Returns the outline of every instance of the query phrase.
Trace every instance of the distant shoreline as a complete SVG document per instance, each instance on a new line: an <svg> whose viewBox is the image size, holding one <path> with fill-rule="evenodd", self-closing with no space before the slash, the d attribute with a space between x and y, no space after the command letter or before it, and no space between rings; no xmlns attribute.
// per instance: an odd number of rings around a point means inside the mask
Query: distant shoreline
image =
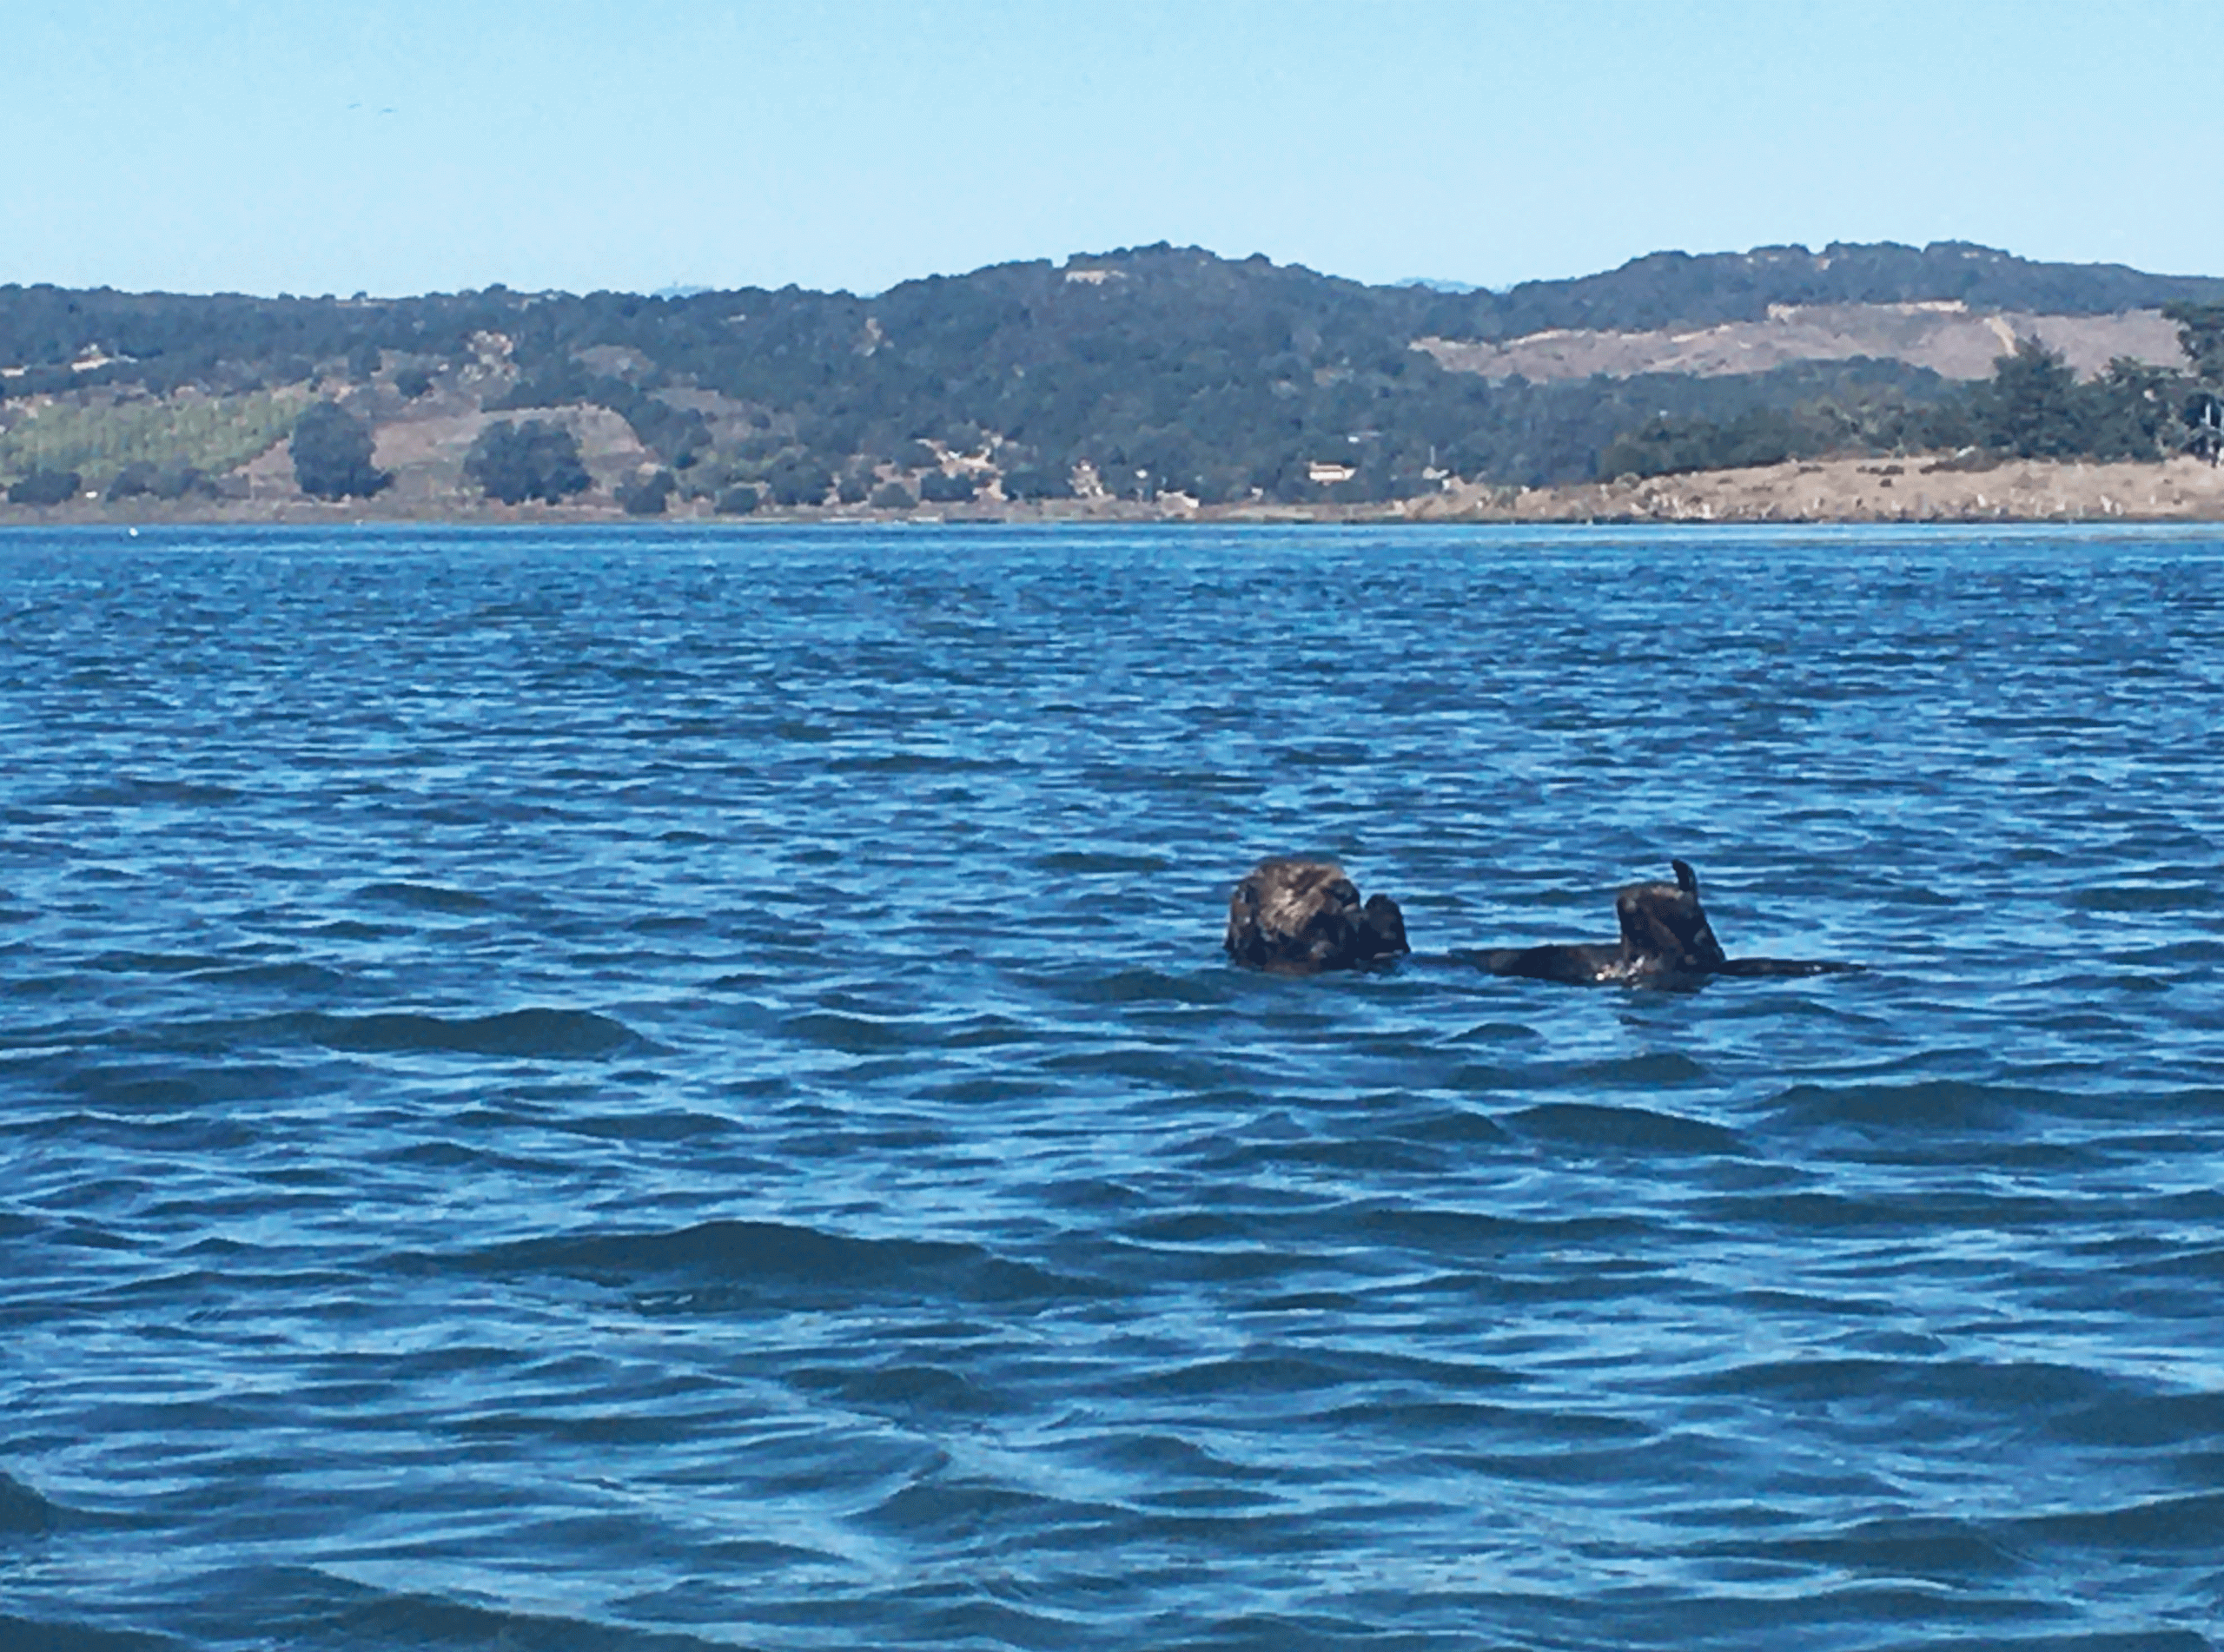
<svg viewBox="0 0 2224 1652"><path fill-rule="evenodd" d="M805 522L1921 521L2224 519L2221 479L2162 456L2224 443L2224 281L2031 261L1959 242L1647 256L1611 272L1494 294L1378 287L1165 243L909 282L872 297L749 288L665 298L486 291L347 301L0 287L0 477L25 505L0 508L0 523L583 523L668 518ZM1820 452L1872 456L1702 471ZM2002 453L2094 456L2038 465L1995 459Z"/></svg>
<svg viewBox="0 0 2224 1652"><path fill-rule="evenodd" d="M1409 499L1364 505L1254 503L1199 507L1177 496L1150 502L1070 499L1023 506L989 501L930 511L877 510L868 506L767 508L745 515L684 508L657 516L630 516L611 503L456 506L452 500L382 506L377 499L328 503L303 498L180 503L77 501L54 506L0 505L0 529L50 526L289 525L420 523L430 525L991 525L1072 523L1349 525L1498 523L1823 524L2109 522L2224 522L2224 468L2188 458L2157 462L1985 461L1933 454L1894 459L1847 458L1534 488L1461 483Z"/></svg>

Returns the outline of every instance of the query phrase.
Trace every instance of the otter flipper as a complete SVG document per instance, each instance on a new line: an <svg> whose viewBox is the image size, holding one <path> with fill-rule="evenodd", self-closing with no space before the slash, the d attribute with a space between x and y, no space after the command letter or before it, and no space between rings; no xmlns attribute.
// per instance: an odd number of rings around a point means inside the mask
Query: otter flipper
<svg viewBox="0 0 2224 1652"><path fill-rule="evenodd" d="M1673 883L1658 881L1625 886L1615 897L1620 938L1618 945L1572 943L1493 950L1466 955L1491 974L1578 984L1607 982L1665 987L1698 985L1713 975L1753 977L1800 977L1858 971L1857 964L1766 958L1729 959L1713 932L1700 902L1698 876L1688 862L1672 858Z"/></svg>
<svg viewBox="0 0 2224 1652"><path fill-rule="evenodd" d="M1713 933L1699 901L1697 876L1687 862L1671 861L1676 882L1652 882L1627 886L1618 892L1616 904L1622 940L1622 978L1692 977L1715 972L1725 960L1725 954Z"/></svg>

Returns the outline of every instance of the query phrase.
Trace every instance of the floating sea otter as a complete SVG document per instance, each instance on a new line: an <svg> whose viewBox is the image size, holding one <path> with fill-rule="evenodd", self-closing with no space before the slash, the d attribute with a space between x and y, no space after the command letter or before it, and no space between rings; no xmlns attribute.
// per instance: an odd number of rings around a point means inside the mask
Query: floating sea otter
<svg viewBox="0 0 2224 1652"><path fill-rule="evenodd" d="M1225 949L1237 963L1295 974L1358 967L1404 955L1409 951L1400 909L1393 900L1378 894L1361 904L1357 889L1340 865L1331 862L1274 857L1262 862L1240 882L1231 895Z"/></svg>
<svg viewBox="0 0 2224 1652"><path fill-rule="evenodd" d="M1718 942L1700 905L1696 874L1686 862L1674 860L1675 882L1656 882L1630 885L1618 891L1616 905L1621 935L1617 944L1554 944L1460 955L1493 974L1578 984L1605 982L1658 985L1694 984L1710 975L1761 976L1806 976L1858 970L1857 964L1764 958L1729 959Z"/></svg>

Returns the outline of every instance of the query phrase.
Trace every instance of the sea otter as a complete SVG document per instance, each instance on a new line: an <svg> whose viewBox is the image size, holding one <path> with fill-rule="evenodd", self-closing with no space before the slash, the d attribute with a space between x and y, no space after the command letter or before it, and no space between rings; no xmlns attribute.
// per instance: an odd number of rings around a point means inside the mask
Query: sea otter
<svg viewBox="0 0 2224 1652"><path fill-rule="evenodd" d="M1858 970L1859 965L1841 962L1727 957L1713 933L1700 904L1696 873L1685 861L1673 860L1675 882L1654 882L1626 886L1617 894L1616 905L1621 934L1618 944L1558 944L1499 949L1464 955L1493 975L1526 977L1573 984L1609 983L1660 985L1695 984L1711 975L1762 976L1806 976Z"/></svg>
<svg viewBox="0 0 2224 1652"><path fill-rule="evenodd" d="M1239 964L1297 974L1358 967L1390 959L1409 952L1401 912L1395 901L1379 894L1361 903L1356 887L1340 866L1332 862L1273 857L1261 862L1235 886L1230 899L1225 950Z"/></svg>

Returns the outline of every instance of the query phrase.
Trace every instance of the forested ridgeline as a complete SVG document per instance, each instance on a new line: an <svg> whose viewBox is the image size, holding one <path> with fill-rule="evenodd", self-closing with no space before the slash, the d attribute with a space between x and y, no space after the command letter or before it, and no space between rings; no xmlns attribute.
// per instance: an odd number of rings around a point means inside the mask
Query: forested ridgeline
<svg viewBox="0 0 2224 1652"><path fill-rule="evenodd" d="M910 281L875 296L755 288L665 297L481 291L394 300L175 295L0 287L0 476L26 501L92 487L118 497L223 491L241 466L289 433L301 486L331 498L374 494L392 479L371 458L387 426L467 420L473 437L456 481L472 498L565 499L597 486L579 449L582 409L628 433L627 471L605 483L626 508L652 513L679 496L734 510L844 501L888 506L1061 496L1077 489L1141 499L1177 491L1200 500L1380 500L1435 489L1448 477L1534 485L1824 452L1979 446L2156 456L2185 446L2188 400L2218 379L2224 281L2151 276L2115 266L2042 265L1979 248L1948 244L1645 257L1609 274L1486 293L1362 285L1297 268L1162 246ZM1416 340L1504 340L1555 327L1637 330L1758 319L1776 305L1940 302L2025 313L2090 314L2175 306L2193 365L2122 363L2086 383L2034 345L1973 389L1895 360L1804 360L1763 373L1495 381L1443 367Z"/></svg>

